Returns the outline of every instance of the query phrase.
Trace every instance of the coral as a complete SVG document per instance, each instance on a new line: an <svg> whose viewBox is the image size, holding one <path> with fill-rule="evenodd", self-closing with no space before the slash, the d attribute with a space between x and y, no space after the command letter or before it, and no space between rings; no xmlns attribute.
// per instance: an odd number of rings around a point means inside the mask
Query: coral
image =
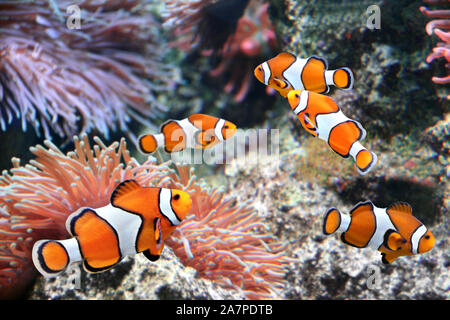
<svg viewBox="0 0 450 320"><path fill-rule="evenodd" d="M223 89L228 93L234 92L234 98L235 102L241 102L245 99L253 80L253 70L256 65L273 54L277 49L277 40L272 24L268 16L268 10L269 4L261 0L251 0L242 17L238 20L235 32L230 35L222 46L201 51L203 55L218 57L219 63L209 74L213 77L223 76L228 79ZM189 3L189 11L183 1L169 1L170 6L168 6L166 25L171 25L176 36L181 37L172 44L183 50L189 50L198 45L198 37L191 41L190 39L200 23L202 12L202 8L211 5L212 1L205 0Z"/></svg>
<svg viewBox="0 0 450 320"><path fill-rule="evenodd" d="M132 119L150 125L149 119L154 118L166 108L156 101L156 93L168 79L168 68L161 63L162 47L157 36L157 23L147 7L149 0L123 0L113 1L73 0L53 1L32 1L0 2L1 19L0 48L0 128L4 131L14 118L20 119L23 131L31 124L39 135L42 131L46 139L55 134L68 139L81 132L88 132L94 129L108 138L109 132L119 129L134 137L133 133L129 131L128 124ZM74 18L73 13L67 8L74 5L82 9L81 14L80 29L67 27Z"/></svg>
<svg viewBox="0 0 450 320"><path fill-rule="evenodd" d="M437 84L446 84L450 83L450 30L450 19L450 10L431 10L424 6L419 9L427 18L438 18L429 22L428 22L425 29L429 36L435 35L443 42L438 42L430 55L426 58L427 64L441 57L447 60L446 66L447 76L439 77L436 76L432 77L432 81ZM441 4L448 3L448 1L438 1L424 0L425 3L430 4ZM450 99L450 95L447 95L446 99Z"/></svg>
<svg viewBox="0 0 450 320"><path fill-rule="evenodd" d="M18 158L12 158L13 168L10 172L4 171L0 177L0 297L15 297L19 292L35 274L30 257L31 248L34 241L44 238L62 239L69 236L65 229L65 221L68 215L80 207L100 207L106 205L109 201L111 193L118 183L127 179L134 179L144 186L153 186L183 189L191 193L194 203L192 213L185 224L180 225L180 233L175 235L183 244L190 243L191 251L195 256L191 259L187 258L177 239L169 240L184 263L197 269L200 275L206 278L218 278L217 282L233 286L241 286L248 297L266 297L274 293L274 289L282 283L284 255L278 251L282 248L280 244L268 243L271 237L261 232L263 224L261 219L250 205L233 205L234 198L224 200L218 190L209 190L200 184L187 168L178 167L179 174L166 163L157 165L155 158L150 158L141 165L129 155L126 145L125 138L106 147L98 137L93 138L97 145L90 146L87 135L83 135L81 139L74 137L75 150L64 154L47 139L44 143L45 147L39 145L29 149L37 157L23 167ZM228 269L240 270L239 276ZM205 236L201 240L199 235Z"/></svg>

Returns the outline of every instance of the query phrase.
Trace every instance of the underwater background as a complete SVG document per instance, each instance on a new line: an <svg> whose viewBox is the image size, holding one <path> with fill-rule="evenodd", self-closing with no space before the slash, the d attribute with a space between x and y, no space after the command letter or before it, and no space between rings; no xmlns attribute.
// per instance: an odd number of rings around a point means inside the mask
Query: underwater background
<svg viewBox="0 0 450 320"><path fill-rule="evenodd" d="M40 0L32 1L0 1L0 212L0 299L437 299L450 299L449 206L449 99L449 52L450 6L448 1L374 0L370 1L280 0ZM117 183L131 177L148 186L173 186L189 191L195 202L191 214L169 238L160 260L152 263L140 255L128 256L112 270L90 275L80 268L49 280L39 275L31 260L31 247L37 239L66 239L65 218L80 206L103 207ZM365 146L376 153L379 161L368 175L358 175L352 162L335 155L324 142L310 136L300 124L284 98L257 81L252 72L256 66L285 50L304 58L314 55L326 58L330 66L351 68L356 79L352 91L332 90L328 93L349 117L360 122L366 130ZM279 157L260 157L256 163L237 157L224 164L196 164L184 166L166 162L171 157L163 151L149 158L138 151L135 143L140 134L153 133L168 119L183 119L196 112L228 119L242 129L279 129ZM390 264L382 265L379 251L346 246L335 236L322 235L323 214L332 206L347 214L356 203L368 200L382 209L399 200L410 203L414 215L430 229L437 240L433 249L425 254L401 257ZM381 24L373 23L378 12Z"/></svg>

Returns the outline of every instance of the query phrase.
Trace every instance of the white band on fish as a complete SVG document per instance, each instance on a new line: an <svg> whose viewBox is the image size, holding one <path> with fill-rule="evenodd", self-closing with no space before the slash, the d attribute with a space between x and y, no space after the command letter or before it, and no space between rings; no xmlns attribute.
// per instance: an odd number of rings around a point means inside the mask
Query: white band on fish
<svg viewBox="0 0 450 320"><path fill-rule="evenodd" d="M298 106L295 108L293 112L297 115L304 110L305 110L308 104L309 94L309 92L305 90L303 90L300 95L299 102Z"/></svg>
<svg viewBox="0 0 450 320"><path fill-rule="evenodd" d="M159 208L162 214L169 220L172 225L177 225L181 223L177 216L173 210L171 205L172 193L170 189L165 188L161 188L159 196Z"/></svg>
<svg viewBox="0 0 450 320"><path fill-rule="evenodd" d="M137 214L131 214L125 210L117 207L112 206L112 204L107 204L109 205L99 208L95 209L96 214L107 222L115 231L118 237L118 241L120 249L120 252L122 256L128 255L136 253L136 243L138 236L139 231L142 223L142 219Z"/></svg>
<svg viewBox="0 0 450 320"><path fill-rule="evenodd" d="M222 130L225 124L225 120L221 119L216 123L214 130L215 135L219 141L224 141L223 134L222 135Z"/></svg>
<svg viewBox="0 0 450 320"><path fill-rule="evenodd" d="M340 217L340 223L339 228L335 231L341 233L342 233L347 231L349 227L351 221L351 217L347 215L339 213Z"/></svg>
<svg viewBox="0 0 450 320"><path fill-rule="evenodd" d="M156 141L157 145L157 147L161 147L165 145L165 141L164 134L162 133L158 134L153 135L153 136Z"/></svg>
<svg viewBox="0 0 450 320"><path fill-rule="evenodd" d="M60 240L59 239L58 243L63 246L68 254L68 255L70 262L68 263L82 261L83 259L80 253L80 249L77 241L76 238L70 238L72 239Z"/></svg>
<svg viewBox="0 0 450 320"><path fill-rule="evenodd" d="M265 85L268 85L269 80L271 76L271 72L267 62L264 62L262 65L264 76L264 81Z"/></svg>
<svg viewBox="0 0 450 320"><path fill-rule="evenodd" d="M327 85L335 85L334 80L334 72L337 70L329 70L325 71L325 81Z"/></svg>
<svg viewBox="0 0 450 320"><path fill-rule="evenodd" d="M423 225L421 225L413 234L411 237L411 251L413 254L417 254L418 252L418 250L419 242L423 235L427 232L427 228Z"/></svg>
<svg viewBox="0 0 450 320"><path fill-rule="evenodd" d="M370 240L367 244L367 246L377 250L382 245L384 241L384 237L387 230L393 230L397 231L396 227L392 224L391 220L386 211L387 210L373 206L373 212L375 220L375 229Z"/></svg>
<svg viewBox="0 0 450 320"><path fill-rule="evenodd" d="M296 58L295 62L283 71L282 76L288 81L289 81L292 86L294 90L303 90L305 89L301 78L302 72L305 66L308 61L308 59L306 59Z"/></svg>

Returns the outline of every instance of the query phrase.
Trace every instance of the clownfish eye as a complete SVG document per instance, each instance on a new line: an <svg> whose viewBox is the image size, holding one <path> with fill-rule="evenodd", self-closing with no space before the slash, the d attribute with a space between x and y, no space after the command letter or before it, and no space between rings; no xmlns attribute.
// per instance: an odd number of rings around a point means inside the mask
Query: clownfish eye
<svg viewBox="0 0 450 320"><path fill-rule="evenodd" d="M427 235L426 234L425 239L429 240L427 239L430 239L430 237L431 236Z"/></svg>
<svg viewBox="0 0 450 320"><path fill-rule="evenodd" d="M180 196L181 195L177 194L172 198L175 200L181 199L180 198Z"/></svg>
<svg viewBox="0 0 450 320"><path fill-rule="evenodd" d="M227 125L224 126L225 129L229 129L229 126Z"/></svg>
<svg viewBox="0 0 450 320"><path fill-rule="evenodd" d="M294 95L296 96L294 97L299 98L299 95L297 94Z"/></svg>
<svg viewBox="0 0 450 320"><path fill-rule="evenodd" d="M257 68L259 69L257 70L262 71L262 68L260 67Z"/></svg>

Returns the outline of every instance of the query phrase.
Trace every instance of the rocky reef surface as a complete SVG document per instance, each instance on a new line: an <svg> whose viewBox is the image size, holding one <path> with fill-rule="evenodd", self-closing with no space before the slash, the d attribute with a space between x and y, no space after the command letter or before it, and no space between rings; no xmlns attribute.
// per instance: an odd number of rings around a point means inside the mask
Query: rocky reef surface
<svg viewBox="0 0 450 320"><path fill-rule="evenodd" d="M46 299L83 300L89 299L98 300L115 300L119 299L134 300L163 300L181 299L185 300L200 299L211 299L215 300L232 299L243 299L239 293L221 288L209 280L197 278L195 269L184 266L170 248L165 248L158 263L152 263L140 254L133 257L128 256L116 267L103 273L95 274L90 274L84 271L81 266L72 265L67 272L55 278L39 278L31 292L29 299L36 300Z"/></svg>
<svg viewBox="0 0 450 320"><path fill-rule="evenodd" d="M323 214L332 206L346 213L359 201L372 199L377 206L388 206L391 194L380 195L369 187L358 187L352 197L344 196L335 191L326 183L320 183L320 174L333 175L333 168L324 166L322 173L316 172L316 178L305 181L304 176L310 176L308 164L318 159L307 143L300 144L290 136L281 134L286 137L282 143L284 149L279 160L269 159L262 165L249 166L247 161L235 161L225 169L229 182L229 189L238 194L241 201L252 199L270 225L273 232L280 238L290 243L289 252L298 262L290 264L287 280L289 284L282 298L291 299L450 299L450 281L448 274L450 264L448 218L445 208L436 203L434 209L430 203L420 209L413 205L414 214L422 220L427 222L437 240L434 249L430 252L421 256L400 257L390 265L382 265L380 252L370 249L359 249L343 244L337 235L325 236L322 232ZM377 175L382 176L388 186L402 170L401 158L395 156L392 151L380 153L375 149L379 156L379 163L376 168ZM404 189L405 195L416 184L406 179L397 186ZM429 196L428 189L423 191L417 186L415 192L424 192ZM313 139L315 143L322 144L321 140ZM339 157L336 161L347 162ZM420 193L411 197L421 196ZM309 156L315 158L306 160Z"/></svg>

